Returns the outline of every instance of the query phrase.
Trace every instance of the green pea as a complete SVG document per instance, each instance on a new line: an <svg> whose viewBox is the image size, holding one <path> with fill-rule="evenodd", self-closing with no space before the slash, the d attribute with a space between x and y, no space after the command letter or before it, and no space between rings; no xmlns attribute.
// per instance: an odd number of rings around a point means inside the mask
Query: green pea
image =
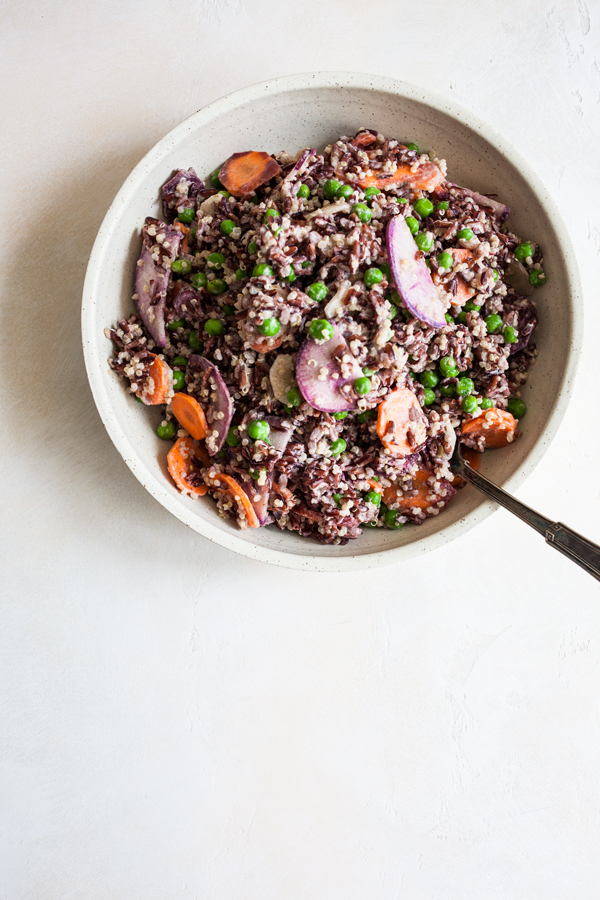
<svg viewBox="0 0 600 900"><path fill-rule="evenodd" d="M367 376L371 376L375 373L367 367L363 367L362 371L364 376L365 375Z"/></svg>
<svg viewBox="0 0 600 900"><path fill-rule="evenodd" d="M502 319L499 315L494 313L487 316L485 320L486 327L489 334L494 334L498 333L501 329L503 324Z"/></svg>
<svg viewBox="0 0 600 900"><path fill-rule="evenodd" d="M194 288L199 289L207 286L208 280L205 274L200 272L193 275L191 281Z"/></svg>
<svg viewBox="0 0 600 900"><path fill-rule="evenodd" d="M398 522L399 512L396 510L392 510L388 509L385 513L384 517L384 521L387 528L394 530L399 529L403 527L403 523Z"/></svg>
<svg viewBox="0 0 600 900"><path fill-rule="evenodd" d="M176 366L184 367L188 365L189 360L185 357L177 355L173 359L172 364Z"/></svg>
<svg viewBox="0 0 600 900"><path fill-rule="evenodd" d="M372 217L372 213L368 206L364 203L356 203L352 208L352 212L357 216L358 220L362 223L369 223Z"/></svg>
<svg viewBox="0 0 600 900"><path fill-rule="evenodd" d="M332 417L337 420L342 420L346 418L349 412L345 411L340 411L342 412L336 412L332 413Z"/></svg>
<svg viewBox="0 0 600 900"><path fill-rule="evenodd" d="M435 402L435 392L429 388L425 388L423 396L423 405L428 406Z"/></svg>
<svg viewBox="0 0 600 900"><path fill-rule="evenodd" d="M329 200L333 200L337 192L341 186L341 182L335 179L329 179L323 184L323 189L324 197Z"/></svg>
<svg viewBox="0 0 600 900"><path fill-rule="evenodd" d="M263 224L268 224L270 219L270 218L274 218L279 216L278 210L273 209L268 209L265 213L262 220Z"/></svg>
<svg viewBox="0 0 600 900"><path fill-rule="evenodd" d="M179 328L185 327L185 319L180 318L175 320L167 325L167 329L170 331L175 331Z"/></svg>
<svg viewBox="0 0 600 900"><path fill-rule="evenodd" d="M440 201L435 207L436 210L441 211L447 211L449 208L449 202L447 201Z"/></svg>
<svg viewBox="0 0 600 900"><path fill-rule="evenodd" d="M287 401L291 407L297 407L301 405L303 399L298 387L296 386L292 386L287 393Z"/></svg>
<svg viewBox="0 0 600 900"><path fill-rule="evenodd" d="M426 198L420 198L413 203L413 208L418 214L421 218L425 218L431 215L433 211L434 207L430 200Z"/></svg>
<svg viewBox="0 0 600 900"><path fill-rule="evenodd" d="M164 425L159 425L156 431L157 435L165 441L169 441L173 439L177 433L177 427L174 422L168 422Z"/></svg>
<svg viewBox="0 0 600 900"><path fill-rule="evenodd" d="M384 275L387 281L390 282L391 280L391 270L389 265L387 262L379 263L379 268Z"/></svg>
<svg viewBox="0 0 600 900"><path fill-rule="evenodd" d="M339 455L345 451L347 446L346 442L343 438L339 438L331 443L330 448L331 455L335 456Z"/></svg>
<svg viewBox="0 0 600 900"><path fill-rule="evenodd" d="M445 269L453 268L454 263L454 259L452 254L448 251L443 251L438 257L438 262L439 266Z"/></svg>
<svg viewBox="0 0 600 900"><path fill-rule="evenodd" d="M229 236L236 227L235 223L231 219L226 219L221 222L220 227L221 233L225 236Z"/></svg>
<svg viewBox="0 0 600 900"><path fill-rule="evenodd" d="M456 386L457 394L460 396L466 396L472 394L474 391L474 383L472 379L468 377L461 377L458 381Z"/></svg>
<svg viewBox="0 0 600 900"><path fill-rule="evenodd" d="M216 319L208 319L204 324L204 330L211 336L216 336L222 334L225 329L224 325L220 320Z"/></svg>
<svg viewBox="0 0 600 900"><path fill-rule="evenodd" d="M354 192L354 188L350 185L344 183L336 192L335 197L339 199L348 199L352 196Z"/></svg>
<svg viewBox="0 0 600 900"><path fill-rule="evenodd" d="M225 261L225 256L218 252L213 252L208 255L207 259L207 263L214 268L222 268Z"/></svg>
<svg viewBox="0 0 600 900"><path fill-rule="evenodd" d="M305 269L310 267L314 264L310 260L306 260L301 264L301 268Z"/></svg>
<svg viewBox="0 0 600 900"><path fill-rule="evenodd" d="M191 224L195 216L195 212L193 208L186 208L179 211L177 217L180 222L184 224Z"/></svg>
<svg viewBox="0 0 600 900"><path fill-rule="evenodd" d="M400 204L405 204L408 202L406 198L402 197L396 197L396 202Z"/></svg>
<svg viewBox="0 0 600 900"><path fill-rule="evenodd" d="M173 373L173 389L180 392L185 385L185 377L184 373L179 370L175 370Z"/></svg>
<svg viewBox="0 0 600 900"><path fill-rule="evenodd" d="M143 400L141 398L138 394L133 394L134 397L136 401L143 404Z"/></svg>
<svg viewBox="0 0 600 900"><path fill-rule="evenodd" d="M310 197L310 190L307 184L301 184L298 190L297 195L299 198L306 199Z"/></svg>
<svg viewBox="0 0 600 900"><path fill-rule="evenodd" d="M408 143L404 146L409 150L419 153L419 150L418 146L414 143Z"/></svg>
<svg viewBox="0 0 600 900"><path fill-rule="evenodd" d="M390 320L393 320L396 316L398 312L398 308L393 305L392 305L389 311L388 316Z"/></svg>
<svg viewBox="0 0 600 900"><path fill-rule="evenodd" d="M236 312L235 307L229 304L223 304L222 309L224 315L229 316L233 315Z"/></svg>
<svg viewBox="0 0 600 900"><path fill-rule="evenodd" d="M377 418L377 409L371 409L366 411L365 411L358 414L357 419L360 424L364 424L368 421Z"/></svg>
<svg viewBox="0 0 600 900"><path fill-rule="evenodd" d="M251 240L248 245L248 253L251 255L255 255L257 252L257 245L255 240Z"/></svg>
<svg viewBox="0 0 600 900"><path fill-rule="evenodd" d="M439 377L433 370L428 370L421 373L419 377L420 383L426 388L435 388L439 382Z"/></svg>
<svg viewBox="0 0 600 900"><path fill-rule="evenodd" d="M227 199L228 199L231 197L231 193L224 189L218 192L219 194Z"/></svg>
<svg viewBox="0 0 600 900"><path fill-rule="evenodd" d="M516 343L518 339L518 335L516 329L511 326L505 326L503 330L503 334L505 343L511 344Z"/></svg>
<svg viewBox="0 0 600 900"><path fill-rule="evenodd" d="M261 440L265 441L269 438L270 430L269 424L263 420L254 420L247 425L247 432L250 438L254 440Z"/></svg>
<svg viewBox="0 0 600 900"><path fill-rule="evenodd" d="M470 241L474 236L472 230L468 228L463 228L458 231L457 236L458 240Z"/></svg>
<svg viewBox="0 0 600 900"><path fill-rule="evenodd" d="M219 178L219 173L222 166L219 166L209 177L214 188L218 190L223 189L223 186Z"/></svg>
<svg viewBox="0 0 600 900"><path fill-rule="evenodd" d="M207 283L207 289L211 295L218 295L223 293L228 290L228 286L224 280L220 279L215 279Z"/></svg>
<svg viewBox="0 0 600 900"><path fill-rule="evenodd" d="M364 499L365 502L370 503L378 507L381 503L381 495L378 491L371 490L365 494Z"/></svg>
<svg viewBox="0 0 600 900"><path fill-rule="evenodd" d="M469 300L465 303L465 304L463 308L465 311L479 311L481 306L481 303L480 305L476 305L473 301Z"/></svg>
<svg viewBox="0 0 600 900"><path fill-rule="evenodd" d="M399 306L402 302L397 290L392 289L387 296L387 300L397 306Z"/></svg>
<svg viewBox="0 0 600 900"><path fill-rule="evenodd" d="M358 395L364 395L368 394L371 389L371 381L369 377L365 376L357 378L354 382L354 389Z"/></svg>
<svg viewBox="0 0 600 900"><path fill-rule="evenodd" d="M461 324L465 325L467 324L467 320L466 313L465 311L460 311L462 312L459 312L456 318Z"/></svg>
<svg viewBox="0 0 600 900"><path fill-rule="evenodd" d="M307 287L306 293L313 301L320 302L326 298L328 290L326 286L323 282L316 282Z"/></svg>
<svg viewBox="0 0 600 900"><path fill-rule="evenodd" d="M258 326L258 330L264 335L270 337L274 336L278 334L280 330L280 324L277 318L272 317L266 319Z"/></svg>
<svg viewBox="0 0 600 900"><path fill-rule="evenodd" d="M203 343L200 339L197 331L194 330L190 332L188 339L189 347L197 353L202 353L203 349Z"/></svg>
<svg viewBox="0 0 600 900"><path fill-rule="evenodd" d="M177 259L172 262L171 266L171 270L177 274L183 275L188 274L191 270L191 263L186 260Z"/></svg>
<svg viewBox="0 0 600 900"><path fill-rule="evenodd" d="M479 407L477 398L471 395L463 397L461 404L464 411L470 415L475 415L479 411Z"/></svg>
<svg viewBox="0 0 600 900"><path fill-rule="evenodd" d="M452 356L445 356L440 359L439 364L439 368L444 378L448 378L457 377L459 370L455 360Z"/></svg>
<svg viewBox="0 0 600 900"><path fill-rule="evenodd" d="M375 267L371 267L365 271L363 278L364 283L366 287L370 288L379 283L384 279L384 275L380 268Z"/></svg>
<svg viewBox="0 0 600 900"><path fill-rule="evenodd" d="M258 481L260 478L262 473L267 471L265 470L267 469L262 468L257 470L255 469L249 469L249 474L252 479Z"/></svg>
<svg viewBox="0 0 600 900"><path fill-rule="evenodd" d="M512 414L517 420L523 417L527 411L527 405L520 399L515 397L509 399L507 403L507 407L508 412Z"/></svg>
<svg viewBox="0 0 600 900"><path fill-rule="evenodd" d="M334 333L332 325L327 320L321 319L315 319L309 325L309 336L315 340L321 340L325 341L331 339Z"/></svg>
<svg viewBox="0 0 600 900"><path fill-rule="evenodd" d="M417 219L412 216L407 216L405 220L410 232L414 235L418 232L419 228L419 223Z"/></svg>
<svg viewBox="0 0 600 900"><path fill-rule="evenodd" d="M333 495L333 499L337 506L340 507L344 496L342 493L336 493L334 494Z"/></svg>
<svg viewBox="0 0 600 900"><path fill-rule="evenodd" d="M454 318L448 313L445 314L445 319L447 324L454 324Z"/></svg>
<svg viewBox="0 0 600 900"><path fill-rule="evenodd" d="M451 398L455 396L455 383L449 383L451 384L441 385L439 388L440 393L443 398Z"/></svg>
<svg viewBox="0 0 600 900"><path fill-rule="evenodd" d="M546 276L543 272L534 269L530 272L529 277L529 281L534 287L538 287L544 284L546 280Z"/></svg>
<svg viewBox="0 0 600 900"><path fill-rule="evenodd" d="M291 269L289 274L283 280L290 284L296 281L297 276L293 269Z"/></svg>
<svg viewBox="0 0 600 900"><path fill-rule="evenodd" d="M272 267L266 263L262 263L255 266L252 273L253 277L261 277L259 276L273 277L274 273Z"/></svg>
<svg viewBox="0 0 600 900"><path fill-rule="evenodd" d="M434 238L432 234L426 233L419 233L414 236L415 242L418 248L423 252L428 252L432 250L434 246Z"/></svg>
<svg viewBox="0 0 600 900"><path fill-rule="evenodd" d="M239 437L237 436L235 428L233 426L229 428L228 434L226 438L226 442L230 447L238 446L240 443Z"/></svg>
<svg viewBox="0 0 600 900"><path fill-rule="evenodd" d="M239 268L237 270L236 268L235 276L236 280L240 281L244 279L246 277L246 273L243 269Z"/></svg>
<svg viewBox="0 0 600 900"><path fill-rule="evenodd" d="M492 269L493 277L495 283L498 281L499 275L498 271L496 269Z"/></svg>
<svg viewBox="0 0 600 900"><path fill-rule="evenodd" d="M364 193L365 199L369 200L376 195L381 194L381 190L374 186L370 186L365 189Z"/></svg>
<svg viewBox="0 0 600 900"><path fill-rule="evenodd" d="M489 398L483 398L481 401L480 405L482 410L486 410L490 409L494 407L494 401Z"/></svg>
<svg viewBox="0 0 600 900"><path fill-rule="evenodd" d="M516 259L522 262L529 258L533 257L534 249L531 243L525 242L518 245L514 251L514 255Z"/></svg>

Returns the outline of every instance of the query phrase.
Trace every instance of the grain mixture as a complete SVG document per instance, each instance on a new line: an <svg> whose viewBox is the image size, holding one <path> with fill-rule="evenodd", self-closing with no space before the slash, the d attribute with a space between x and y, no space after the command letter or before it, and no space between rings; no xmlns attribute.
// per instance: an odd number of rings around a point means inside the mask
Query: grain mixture
<svg viewBox="0 0 600 900"><path fill-rule="evenodd" d="M518 434L516 422L526 411L519 394L536 353L530 339L538 317L530 294L545 281L540 248L513 235L505 224L509 209L500 202L449 182L444 162L375 132L364 130L324 148L274 157L258 152L234 154L205 185L192 169L177 171L162 188L163 219L147 218L142 230L143 245L135 280L136 313L107 331L116 348L109 365L128 382L129 391L145 404L165 404L158 435L172 443L168 468L179 489L197 497L208 493L222 515L234 518L241 527L273 524L325 543L344 543L360 535L363 526L397 528L435 516L452 500L458 484L448 465L458 436L473 452L509 444Z"/></svg>

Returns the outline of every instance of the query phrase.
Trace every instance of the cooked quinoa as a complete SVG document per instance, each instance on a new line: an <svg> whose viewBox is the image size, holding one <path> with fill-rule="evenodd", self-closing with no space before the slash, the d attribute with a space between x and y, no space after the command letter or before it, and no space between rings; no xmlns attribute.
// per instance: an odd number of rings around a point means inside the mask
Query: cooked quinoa
<svg viewBox="0 0 600 900"><path fill-rule="evenodd" d="M106 331L117 348L108 363L142 402L165 404L158 435L173 442L188 437L170 406L175 395L184 393L197 401L206 420L205 439L185 445L183 480L177 486L244 525L273 525L325 543L344 543L360 535L363 526L396 528L440 514L459 487L449 465L457 436L474 450L484 450L485 441L462 432L466 423L493 410L508 410L520 419L526 409L519 395L537 351L530 339L537 322L532 290L544 283L542 251L535 243L522 241L505 226L509 210L501 202L450 183L445 162L369 130L325 147L267 158L276 174L246 196L232 196L213 174L210 188L190 169L177 171L162 188L163 219L146 218L134 297L138 312ZM386 232L393 217L404 218L444 311L437 328L411 312L394 280ZM382 430L381 404L403 389L416 397L404 451L392 450ZM338 413L324 398L337 394ZM239 501L239 486L252 507Z"/></svg>

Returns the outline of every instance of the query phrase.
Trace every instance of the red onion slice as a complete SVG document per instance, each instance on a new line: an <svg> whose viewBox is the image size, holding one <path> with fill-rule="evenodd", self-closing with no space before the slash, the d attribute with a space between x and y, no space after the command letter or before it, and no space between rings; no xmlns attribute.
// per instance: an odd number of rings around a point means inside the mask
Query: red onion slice
<svg viewBox="0 0 600 900"><path fill-rule="evenodd" d="M189 359L188 373L192 374L190 370L199 369L203 372L201 386L197 398L204 410L209 427L208 433L205 441L209 455L214 456L222 447L227 437L233 414L234 404L228 389L215 365L204 357L192 353Z"/></svg>
<svg viewBox="0 0 600 900"><path fill-rule="evenodd" d="M417 258L418 248L403 216L397 215L391 219L387 227L386 237L388 258L394 284L405 305L416 318L436 328L445 326L445 308L436 288L423 258Z"/></svg>
<svg viewBox="0 0 600 900"><path fill-rule="evenodd" d="M296 363L296 380L303 397L314 409L328 413L348 411L356 408L357 399L348 392L342 390L346 385L350 385L362 375L361 367L352 355L345 339L336 325L332 323L333 335L329 341L317 342L310 338L305 341L298 353Z"/></svg>

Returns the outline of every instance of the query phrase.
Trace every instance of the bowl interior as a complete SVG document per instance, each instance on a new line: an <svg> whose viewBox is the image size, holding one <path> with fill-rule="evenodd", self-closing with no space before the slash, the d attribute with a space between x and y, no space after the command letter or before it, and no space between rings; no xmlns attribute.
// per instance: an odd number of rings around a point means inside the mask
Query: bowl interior
<svg viewBox="0 0 600 900"><path fill-rule="evenodd" d="M578 287L571 248L551 201L525 163L482 124L439 98L425 97L422 91L389 79L327 74L281 79L228 96L192 116L163 139L134 170L109 210L94 247L84 291L83 327L86 363L97 406L113 441L138 478L157 499L190 527L226 546L251 557L294 566L321 569L340 569L375 565L413 555L451 539L487 516L493 508L473 488L464 488L442 514L419 527L407 527L397 532L368 528L362 537L343 546L322 546L272 527L242 531L219 517L209 498L192 500L179 494L166 473L167 445L155 436L159 413L135 403L105 363L112 349L103 329L133 311L133 273L140 246L140 229L147 215L159 215L159 189L176 167L193 167L204 178L233 152L248 149L295 152L307 146L319 147L366 126L400 140L411 141L447 160L449 180L485 192L494 192L513 209L508 224L517 235L543 245L548 283L534 294L540 316L535 338L540 352L523 396L530 410L523 422L523 436L505 451L485 453L481 470L496 482L514 490L536 464L553 435L568 396L570 378L566 377L573 366L573 310Z"/></svg>

